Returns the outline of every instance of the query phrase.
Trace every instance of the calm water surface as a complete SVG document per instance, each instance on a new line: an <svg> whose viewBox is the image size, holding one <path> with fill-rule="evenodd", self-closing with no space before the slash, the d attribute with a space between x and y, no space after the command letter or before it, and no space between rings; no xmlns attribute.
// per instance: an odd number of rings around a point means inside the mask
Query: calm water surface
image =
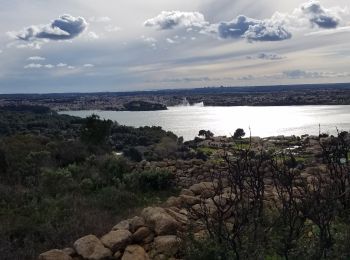
<svg viewBox="0 0 350 260"><path fill-rule="evenodd" d="M171 107L167 110L163 111L135 112L95 111L64 111L63 114L67 114L75 116L84 117L94 114L98 114L101 118L110 119L124 125L139 127L142 126L160 126L166 130L172 131L179 136L183 136L185 140L193 139L201 129L209 129L216 135L231 135L238 128L244 128L247 133L250 126L252 135L264 137L279 135L301 135L306 133L311 134L318 134L319 130L319 123L321 126L321 131L333 134L336 134L336 127L341 130L350 131L350 106L295 106L273 107L213 107L191 106L181 106L177 107Z"/></svg>

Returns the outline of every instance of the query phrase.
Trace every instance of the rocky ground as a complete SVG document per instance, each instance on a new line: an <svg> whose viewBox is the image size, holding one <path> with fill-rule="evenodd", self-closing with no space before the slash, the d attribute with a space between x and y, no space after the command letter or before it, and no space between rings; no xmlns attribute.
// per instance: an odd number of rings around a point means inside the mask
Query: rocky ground
<svg viewBox="0 0 350 260"><path fill-rule="evenodd" d="M210 159L206 161L199 160L181 161L166 160L161 162L142 162L134 167L137 169L148 169L157 168L170 170L176 177L176 183L181 190L179 196L170 198L160 207L148 207L142 210L140 215L124 220L117 224L106 234L100 237L90 234L76 240L71 247L60 249L54 249L43 253L39 256L39 260L80 260L87 259L91 260L108 259L136 260L159 259L176 259L180 257L179 252L182 240L187 236L190 226L195 239L201 239L207 236L206 229L193 212L200 212L204 209L208 210L209 214L216 214L217 204L225 206L226 200L230 199L232 195L227 183L223 182L219 192L216 180L212 180L212 173L221 168L216 156L223 152L223 147L230 145L228 139L217 139L209 141L203 141L202 147L211 150ZM253 140L252 147L260 147L263 142L265 149L292 149L300 165L298 174L304 178L310 177L314 167L323 168L310 159L310 155L317 155L321 150L315 137L305 136L301 138L289 137L276 137L264 139L257 138ZM274 196L274 191L270 180L271 185L267 184L267 192L270 196Z"/></svg>

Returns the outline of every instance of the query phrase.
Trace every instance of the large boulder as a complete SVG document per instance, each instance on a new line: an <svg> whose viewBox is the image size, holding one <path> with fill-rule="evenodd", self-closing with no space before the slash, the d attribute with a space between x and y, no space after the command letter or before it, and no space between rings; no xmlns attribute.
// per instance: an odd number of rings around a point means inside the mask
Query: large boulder
<svg viewBox="0 0 350 260"><path fill-rule="evenodd" d="M149 257L145 250L140 246L138 245L128 245L130 246L126 247L122 260L149 260Z"/></svg>
<svg viewBox="0 0 350 260"><path fill-rule="evenodd" d="M130 231L126 230L118 230L114 231L111 231L107 234L102 237L101 240L101 241L103 244L114 252L121 250L123 250L127 245L131 243L131 239L132 235Z"/></svg>
<svg viewBox="0 0 350 260"><path fill-rule="evenodd" d="M176 234L179 228L180 228L180 224L162 208L158 207L147 207L149 208L145 208L142 212L142 215L145 220L147 225L153 229L156 233L158 235L171 235Z"/></svg>
<svg viewBox="0 0 350 260"><path fill-rule="evenodd" d="M162 254L164 254L170 257L170 256L174 256L178 251L180 246L181 240L180 238L174 235L169 235L165 236L159 236L154 239L153 248L153 254L157 255Z"/></svg>
<svg viewBox="0 0 350 260"><path fill-rule="evenodd" d="M92 235L88 235L79 239L74 243L74 247L77 253L83 257L84 259L93 260L97 260L112 256L112 252L107 248L105 248L103 244L101 242L96 236Z"/></svg>
<svg viewBox="0 0 350 260"><path fill-rule="evenodd" d="M41 260L72 260L71 256L70 256L63 251L62 250L55 249L48 251L41 254L40 254L38 259Z"/></svg>

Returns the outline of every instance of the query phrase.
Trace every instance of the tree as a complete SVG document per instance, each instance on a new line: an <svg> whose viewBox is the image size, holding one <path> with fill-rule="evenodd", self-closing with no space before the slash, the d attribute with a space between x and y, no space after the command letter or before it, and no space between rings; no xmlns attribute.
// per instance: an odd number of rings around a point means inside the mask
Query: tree
<svg viewBox="0 0 350 260"><path fill-rule="evenodd" d="M240 139L245 136L245 132L242 128L238 128L237 130L236 128L234 135L233 134L233 139Z"/></svg>
<svg viewBox="0 0 350 260"><path fill-rule="evenodd" d="M91 115L85 119L85 121L82 126L81 137L82 141L89 144L97 145L101 145L106 144L107 138L109 137L112 124L112 120L101 120L99 116L97 115Z"/></svg>
<svg viewBox="0 0 350 260"><path fill-rule="evenodd" d="M209 139L213 137L215 135L209 130L200 130L198 134L198 136L201 136L205 138L205 139Z"/></svg>

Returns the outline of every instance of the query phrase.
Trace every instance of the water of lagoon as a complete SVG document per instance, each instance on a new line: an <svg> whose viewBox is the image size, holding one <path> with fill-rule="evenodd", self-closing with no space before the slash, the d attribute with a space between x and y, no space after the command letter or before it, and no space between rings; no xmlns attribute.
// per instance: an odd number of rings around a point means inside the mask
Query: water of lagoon
<svg viewBox="0 0 350 260"><path fill-rule="evenodd" d="M83 117L93 114L98 114L101 118L114 120L120 124L137 127L144 126L161 126L163 129L171 131L187 140L193 139L201 129L210 130L217 136L230 135L234 133L235 129L242 128L247 132L251 129L252 136L257 136L264 137L282 135L301 135L305 134L316 135L319 133L319 124L321 127L321 131L325 133L336 134L336 129L350 131L350 106L342 105L335 106L279 106L251 107L247 106L225 107L181 106L171 107L167 110L161 111L134 112L120 111L99 111L95 110L73 111L65 111L60 113Z"/></svg>

